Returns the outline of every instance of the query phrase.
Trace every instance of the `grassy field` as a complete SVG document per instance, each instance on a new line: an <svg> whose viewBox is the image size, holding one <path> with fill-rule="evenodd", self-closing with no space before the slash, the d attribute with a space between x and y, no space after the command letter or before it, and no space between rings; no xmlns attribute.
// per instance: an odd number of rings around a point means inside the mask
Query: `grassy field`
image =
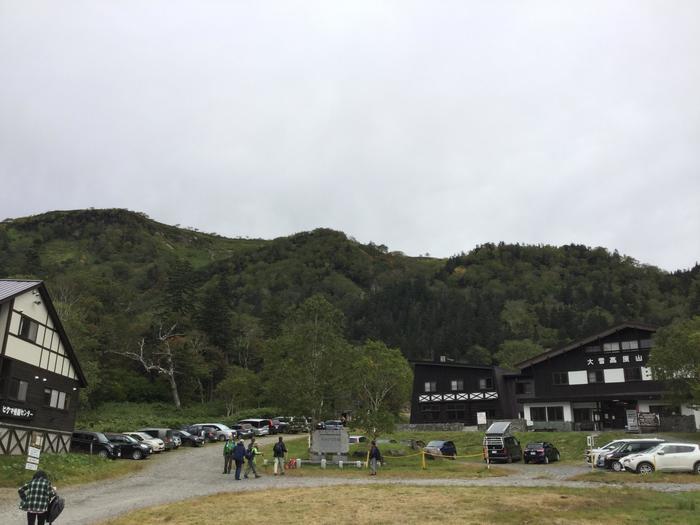
<svg viewBox="0 0 700 525"><path fill-rule="evenodd" d="M85 483L127 474L143 468L148 461L110 460L84 454L51 454L43 453L40 459L40 468L46 472L54 484L60 487L73 484ZM25 470L25 456L0 456L0 488L16 488L30 480L33 475L33 471Z"/></svg>
<svg viewBox="0 0 700 525"><path fill-rule="evenodd" d="M598 470L581 474L568 478L572 481L587 481L611 484L632 483L648 484L651 483L669 483L692 484L700 483L700 477L691 473L673 472L655 472L651 474L643 475L639 475L627 472L618 472Z"/></svg>
<svg viewBox="0 0 700 525"><path fill-rule="evenodd" d="M700 508L700 493L665 494L648 491L616 490L603 488L594 490L439 487L390 486L377 484L372 486L342 486L329 488L287 489L235 494L227 493L137 511L105 523L105 525L178 524L218 522L223 517L261 516L274 517L275 523L401 524L508 524L688 524L700 522L695 508Z"/></svg>

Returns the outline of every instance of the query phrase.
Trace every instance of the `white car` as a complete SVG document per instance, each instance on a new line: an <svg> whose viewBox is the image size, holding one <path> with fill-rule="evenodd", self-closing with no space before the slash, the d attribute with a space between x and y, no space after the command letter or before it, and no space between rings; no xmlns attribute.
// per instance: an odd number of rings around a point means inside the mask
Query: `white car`
<svg viewBox="0 0 700 525"><path fill-rule="evenodd" d="M645 452L624 457L622 460L622 465L626 470L643 474L649 474L656 470L663 471L689 471L700 475L700 445L689 443L663 443Z"/></svg>
<svg viewBox="0 0 700 525"><path fill-rule="evenodd" d="M222 441L229 439L235 438L236 434L235 430L231 429L227 425L220 423L198 423L192 426L200 426L207 427L213 430L215 433L217 440Z"/></svg>
<svg viewBox="0 0 700 525"><path fill-rule="evenodd" d="M143 442L151 446L154 452L161 452L165 450L165 445L162 439L158 438L154 438L148 434L144 432L124 432L124 434L129 436L135 439L140 442Z"/></svg>

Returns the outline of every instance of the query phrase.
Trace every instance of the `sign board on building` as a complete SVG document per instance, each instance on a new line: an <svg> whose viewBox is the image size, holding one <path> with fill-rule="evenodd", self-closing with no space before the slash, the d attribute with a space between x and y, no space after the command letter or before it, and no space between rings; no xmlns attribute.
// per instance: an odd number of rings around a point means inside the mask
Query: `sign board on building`
<svg viewBox="0 0 700 525"><path fill-rule="evenodd" d="M25 465L25 469L30 470L37 470L43 444L44 437L42 433L36 432L32 432L30 444L28 448L28 453L27 460Z"/></svg>
<svg viewBox="0 0 700 525"><path fill-rule="evenodd" d="M626 410L627 422L627 431L638 431L639 429L638 419L638 415L636 410Z"/></svg>
<svg viewBox="0 0 700 525"><path fill-rule="evenodd" d="M339 429L337 430L317 430L313 432L311 447L311 452L317 454L347 454L349 451L349 442L347 429Z"/></svg>
<svg viewBox="0 0 700 525"><path fill-rule="evenodd" d="M477 424L479 425L483 425L487 424L487 421L486 412L477 412Z"/></svg>
<svg viewBox="0 0 700 525"><path fill-rule="evenodd" d="M13 406L5 402L0 402L0 415L6 417L19 419L30 420L34 417L35 413L31 409Z"/></svg>

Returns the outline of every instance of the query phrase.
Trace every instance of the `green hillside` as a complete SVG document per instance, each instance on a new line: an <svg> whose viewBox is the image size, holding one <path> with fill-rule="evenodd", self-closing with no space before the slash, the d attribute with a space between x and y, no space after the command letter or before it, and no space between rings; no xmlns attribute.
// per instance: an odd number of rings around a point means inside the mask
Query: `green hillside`
<svg viewBox="0 0 700 525"><path fill-rule="evenodd" d="M53 212L0 222L0 277L45 279L91 384L84 401L94 404L107 400L169 401L168 382L148 374L117 352L135 349L141 338L152 339L158 327L173 324L192 344L182 355L178 380L185 403L211 399L228 366L241 365L257 373L263 369L263 351L297 306L314 295L322 295L344 315L344 338L354 344L373 338L400 349L407 358L427 358L443 354L476 362L511 362L517 355L559 345L625 320L664 325L677 318L700 312L700 267L669 273L603 248L487 244L448 259L409 257L374 244L364 245L335 230L320 229L271 240L229 238L159 223L140 213L114 209ZM275 402L264 398L266 390L261 387L257 403Z"/></svg>

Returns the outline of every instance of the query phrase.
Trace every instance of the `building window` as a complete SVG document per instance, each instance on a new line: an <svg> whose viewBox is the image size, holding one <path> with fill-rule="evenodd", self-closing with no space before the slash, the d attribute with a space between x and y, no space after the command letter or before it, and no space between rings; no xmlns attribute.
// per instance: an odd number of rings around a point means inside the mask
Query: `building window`
<svg viewBox="0 0 700 525"><path fill-rule="evenodd" d="M679 406L661 405L649 405L649 412L656 414L660 416L667 416L680 415L681 411Z"/></svg>
<svg viewBox="0 0 700 525"><path fill-rule="evenodd" d="M440 405L436 403L428 403L421 405L422 418L424 422L437 421L440 419Z"/></svg>
<svg viewBox="0 0 700 525"><path fill-rule="evenodd" d="M641 367L634 367L632 368L624 368L624 375L625 381L642 381L642 371Z"/></svg>
<svg viewBox="0 0 700 525"><path fill-rule="evenodd" d="M621 343L622 350L625 351L630 350L634 350L638 349L638 341L634 340L632 341L625 341Z"/></svg>
<svg viewBox="0 0 700 525"><path fill-rule="evenodd" d="M464 390L463 385L463 380L452 380L451 383L451 391L462 391Z"/></svg>
<svg viewBox="0 0 700 525"><path fill-rule="evenodd" d="M546 407L530 407L530 417L532 421L547 421L546 411Z"/></svg>
<svg viewBox="0 0 700 525"><path fill-rule="evenodd" d="M554 372L553 375L553 384L556 385L567 385L569 384L568 377L568 372Z"/></svg>
<svg viewBox="0 0 700 525"><path fill-rule="evenodd" d="M601 349L599 345L590 345L585 347L585 353L597 353L601 351Z"/></svg>
<svg viewBox="0 0 700 525"><path fill-rule="evenodd" d="M480 378L479 381L479 389L482 390L486 390L493 389L493 382L492 378L488 377L489 378Z"/></svg>
<svg viewBox="0 0 700 525"><path fill-rule="evenodd" d="M547 421L564 421L563 410L563 406L553 406L551 407L547 407Z"/></svg>
<svg viewBox="0 0 700 525"><path fill-rule="evenodd" d="M573 408L573 414L574 422L588 422L593 420L592 415L592 409L588 408Z"/></svg>
<svg viewBox="0 0 700 525"><path fill-rule="evenodd" d="M603 383L604 381L604 375L603 370L589 370L588 373L588 382L591 383Z"/></svg>
<svg viewBox="0 0 700 525"><path fill-rule="evenodd" d="M436 383L435 381L430 382L430 381L424 383L424 391L427 392L437 392Z"/></svg>
<svg viewBox="0 0 700 525"><path fill-rule="evenodd" d="M10 390L8 394L11 399L18 401L27 401L28 382L14 378L12 378L10 382Z"/></svg>
<svg viewBox="0 0 700 525"><path fill-rule="evenodd" d="M466 416L465 405L462 403L448 403L446 408L447 412L447 419L454 421L463 421Z"/></svg>
<svg viewBox="0 0 700 525"><path fill-rule="evenodd" d="M653 340L651 339L643 339L639 341L639 347L643 349L652 348L653 346Z"/></svg>
<svg viewBox="0 0 700 525"><path fill-rule="evenodd" d="M56 408L62 410L66 410L69 408L70 396L64 392L52 389L44 389L44 405L52 408Z"/></svg>
<svg viewBox="0 0 700 525"><path fill-rule="evenodd" d="M516 394L532 394L533 392L533 384L529 382L516 382L515 391L516 389Z"/></svg>
<svg viewBox="0 0 700 525"><path fill-rule="evenodd" d="M26 316L22 315L20 321L19 333L18 335L23 338L30 341L35 342L37 338L38 327L38 323Z"/></svg>
<svg viewBox="0 0 700 525"><path fill-rule="evenodd" d="M620 343L618 342L613 342L609 343L604 343L603 346L603 351L608 353L615 352L619 352L620 348Z"/></svg>

